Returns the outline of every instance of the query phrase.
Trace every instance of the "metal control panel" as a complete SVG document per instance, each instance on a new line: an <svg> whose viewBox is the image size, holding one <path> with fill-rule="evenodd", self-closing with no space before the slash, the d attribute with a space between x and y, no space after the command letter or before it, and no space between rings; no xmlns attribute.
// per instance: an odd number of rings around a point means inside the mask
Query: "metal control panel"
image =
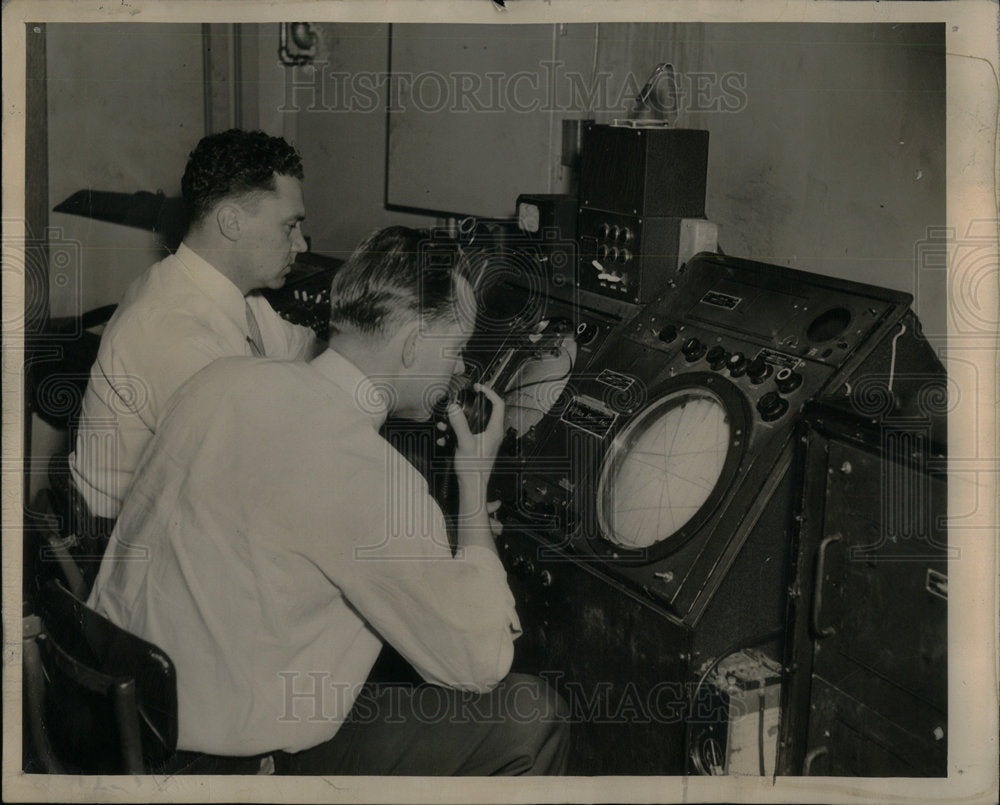
<svg viewBox="0 0 1000 805"><path fill-rule="evenodd" d="M698 255L675 286L644 307L611 338L583 371L574 375L545 422L539 424L536 443L524 446L524 464L507 478L506 507L536 537L585 560L600 563L604 570L662 603L670 614L689 624L697 622L751 530L768 515L768 497L783 483L789 462L792 427L801 408L852 370L905 312L910 298L905 294L719 255ZM635 527L647 533L647 542L632 544L613 533L617 521L640 520L645 506L664 525L650 538L647 524ZM675 485L672 478L698 477L702 490ZM647 458L626 455L632 449L652 451ZM681 438L691 438L685 453L676 450ZM688 427L709 429L687 437ZM674 518L670 509L687 511Z"/></svg>

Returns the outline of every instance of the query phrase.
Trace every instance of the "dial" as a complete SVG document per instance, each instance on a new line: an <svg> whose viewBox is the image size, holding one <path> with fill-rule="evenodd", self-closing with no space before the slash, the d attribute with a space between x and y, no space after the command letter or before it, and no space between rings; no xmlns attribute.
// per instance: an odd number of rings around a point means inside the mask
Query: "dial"
<svg viewBox="0 0 1000 805"><path fill-rule="evenodd" d="M759 356L749 362L747 366L747 374L752 384L758 384L764 381L771 374L772 370L771 365Z"/></svg>
<svg viewBox="0 0 1000 805"><path fill-rule="evenodd" d="M696 337L691 337L685 341L682 347L682 351L685 357L688 362L693 362L697 360L705 354L706 348L704 344Z"/></svg>
<svg viewBox="0 0 1000 805"><path fill-rule="evenodd" d="M786 367L777 371L775 378L775 383L779 391L784 394L788 394L798 388L801 384L803 379L802 375Z"/></svg>
<svg viewBox="0 0 1000 805"><path fill-rule="evenodd" d="M757 409L763 421L773 421L781 417L789 409L789 403L776 392L772 391L763 395L757 403Z"/></svg>
<svg viewBox="0 0 1000 805"><path fill-rule="evenodd" d="M598 490L598 519L603 531L611 541L630 549L646 548L670 538L698 512L712 493L722 472L730 447L730 422L722 401L709 389L689 388L665 396L641 414L615 442L605 461Z"/></svg>
<svg viewBox="0 0 1000 805"><path fill-rule="evenodd" d="M658 339L665 343L669 343L675 340L679 334L676 326L672 324L666 324L657 334Z"/></svg>
<svg viewBox="0 0 1000 805"><path fill-rule="evenodd" d="M729 356L725 349L721 345L717 345L709 349L706 355L706 359L713 370L719 370L724 366Z"/></svg>
<svg viewBox="0 0 1000 805"><path fill-rule="evenodd" d="M745 373L747 361L746 358L742 352L735 352L728 359L727 364L731 377L738 377Z"/></svg>

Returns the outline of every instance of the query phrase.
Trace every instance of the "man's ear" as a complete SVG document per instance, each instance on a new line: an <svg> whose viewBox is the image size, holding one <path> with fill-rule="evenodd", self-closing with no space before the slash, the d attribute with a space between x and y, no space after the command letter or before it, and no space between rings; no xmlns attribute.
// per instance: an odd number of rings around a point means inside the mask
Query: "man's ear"
<svg viewBox="0 0 1000 805"><path fill-rule="evenodd" d="M238 240L242 229L243 217L243 211L237 206L233 204L222 204L217 208L215 217L220 233L229 240L234 241Z"/></svg>
<svg viewBox="0 0 1000 805"><path fill-rule="evenodd" d="M403 366L408 369L415 363L417 355L417 349L420 329L419 322L412 322L404 327L401 349L401 358Z"/></svg>

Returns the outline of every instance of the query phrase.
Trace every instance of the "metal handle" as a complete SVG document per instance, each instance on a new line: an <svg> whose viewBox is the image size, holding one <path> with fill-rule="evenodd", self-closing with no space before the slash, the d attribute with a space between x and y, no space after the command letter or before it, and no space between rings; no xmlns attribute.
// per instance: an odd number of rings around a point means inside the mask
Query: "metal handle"
<svg viewBox="0 0 1000 805"><path fill-rule="evenodd" d="M842 539L841 534L834 534L822 539L818 550L811 613L811 624L813 633L818 637L825 638L832 636L836 631L833 626L821 627L819 623L822 606L822 589L824 578L825 554L829 545Z"/></svg>
<svg viewBox="0 0 1000 805"><path fill-rule="evenodd" d="M825 746L821 746L814 749L807 754L804 760L803 767L803 776L809 776L811 773L811 767L814 760L819 757L829 753L829 748Z"/></svg>

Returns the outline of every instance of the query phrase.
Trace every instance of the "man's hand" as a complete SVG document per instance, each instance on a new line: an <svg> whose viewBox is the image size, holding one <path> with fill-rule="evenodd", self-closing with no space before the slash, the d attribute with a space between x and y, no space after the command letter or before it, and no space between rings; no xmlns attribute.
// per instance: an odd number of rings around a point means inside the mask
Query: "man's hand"
<svg viewBox="0 0 1000 805"><path fill-rule="evenodd" d="M501 536L503 529L503 525L497 517L495 516L501 505L501 500L495 500L487 503L486 510L489 517L489 523L491 532L494 537Z"/></svg>
<svg viewBox="0 0 1000 805"><path fill-rule="evenodd" d="M488 478L503 437L504 413L504 403L501 397L492 389L475 382L472 387L474 391L484 394L492 404L490 419L481 433L473 435L462 407L456 403L452 403L447 410L448 418L456 437L456 446L454 458L455 472L461 482L464 475L477 474L476 480L485 482Z"/></svg>
<svg viewBox="0 0 1000 805"><path fill-rule="evenodd" d="M449 406L447 413L457 441L454 460L454 469L458 480L459 496L458 542L460 546L479 545L495 552L494 538L499 534L500 524L491 515L499 506L499 501L487 504L486 493L489 478L502 439L504 419L504 402L496 392L477 383L473 389L484 394L492 404L491 417L484 430L476 436L472 433L462 408L456 404Z"/></svg>

